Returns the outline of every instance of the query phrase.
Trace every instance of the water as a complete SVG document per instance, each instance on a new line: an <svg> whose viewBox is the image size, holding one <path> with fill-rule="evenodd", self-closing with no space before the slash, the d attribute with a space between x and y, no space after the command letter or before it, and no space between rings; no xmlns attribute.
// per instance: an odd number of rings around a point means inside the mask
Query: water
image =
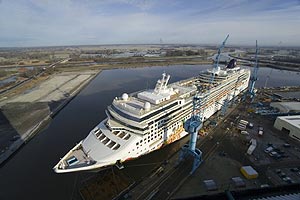
<svg viewBox="0 0 300 200"><path fill-rule="evenodd" d="M258 79L256 83L256 86L259 87L264 87L267 80L267 87L271 87L290 86L300 86L300 73L298 72L289 71L285 70L273 69L265 67L260 67L258 73Z"/></svg>
<svg viewBox="0 0 300 200"><path fill-rule="evenodd" d="M105 118L104 110L111 102L114 97L122 95L124 92L128 93L147 88L153 88L157 80L163 72L171 74L171 82L197 75L199 71L205 70L208 66L182 66L154 67L127 69L106 70L100 74L83 90L57 115L46 129L36 136L27 144L0 169L0 199L6 200L17 199L80 199L78 192L77 187L84 179L94 174L86 172L63 174L55 174L52 169L59 159L78 142L82 139L87 136L88 132L99 122ZM168 146L162 150L152 153L137 160L128 163L125 172L134 178L138 178L146 174L151 169L151 165L143 167L137 166L146 163L158 162L163 160L182 144L178 144ZM267 86L299 85L299 80L300 76L297 73L277 70L272 70L272 75ZM258 86L264 86L267 75L271 72L271 68L260 68L259 75Z"/></svg>
<svg viewBox="0 0 300 200"><path fill-rule="evenodd" d="M17 79L17 77L15 76L11 76L11 77L4 79L0 81L0 86L3 86L7 84L15 82Z"/></svg>

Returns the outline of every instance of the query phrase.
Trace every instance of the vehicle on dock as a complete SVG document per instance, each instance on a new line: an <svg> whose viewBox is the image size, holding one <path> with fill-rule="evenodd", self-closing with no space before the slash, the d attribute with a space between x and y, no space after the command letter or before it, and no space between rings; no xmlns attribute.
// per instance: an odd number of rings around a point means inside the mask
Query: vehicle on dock
<svg viewBox="0 0 300 200"><path fill-rule="evenodd" d="M265 153L269 153L275 149L271 146L267 148L264 150Z"/></svg>
<svg viewBox="0 0 300 200"><path fill-rule="evenodd" d="M241 131L241 134L244 135L248 135L250 134L246 131Z"/></svg>
<svg viewBox="0 0 300 200"><path fill-rule="evenodd" d="M263 136L264 132L263 126L262 128L261 125L258 129L258 134L259 136Z"/></svg>

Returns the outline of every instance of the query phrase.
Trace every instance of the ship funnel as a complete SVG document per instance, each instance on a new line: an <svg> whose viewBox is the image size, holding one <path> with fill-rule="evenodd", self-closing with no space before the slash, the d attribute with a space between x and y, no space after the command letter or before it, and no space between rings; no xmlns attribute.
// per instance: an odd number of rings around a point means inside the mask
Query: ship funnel
<svg viewBox="0 0 300 200"><path fill-rule="evenodd" d="M227 68L231 69L236 67L237 63L236 59L231 59L226 68Z"/></svg>

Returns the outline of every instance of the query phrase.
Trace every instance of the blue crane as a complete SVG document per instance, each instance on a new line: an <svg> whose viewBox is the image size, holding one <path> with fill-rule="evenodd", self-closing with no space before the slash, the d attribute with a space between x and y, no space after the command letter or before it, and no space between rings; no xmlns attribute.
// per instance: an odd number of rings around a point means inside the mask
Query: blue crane
<svg viewBox="0 0 300 200"><path fill-rule="evenodd" d="M248 88L248 90L245 95L244 100L248 96L249 96L252 103L253 99L254 101L255 95L254 89L255 83L256 82L258 78L257 77L259 67L258 62L258 50L257 39L256 42L256 48L255 61L255 65L253 69L253 72L251 73L250 82Z"/></svg>
<svg viewBox="0 0 300 200"><path fill-rule="evenodd" d="M190 174L193 174L203 161L202 158L202 153L197 147L196 149L197 136L200 129L202 128L204 119L204 106L207 102L207 98L210 94L210 90L213 84L214 80L216 74L218 74L220 69L219 64L220 56L221 52L224 47L229 35L227 35L227 36L219 48L218 51L213 67L212 75L208 89L208 92L204 93L204 94L199 91L201 90L197 90L197 92L193 98L193 108L191 117L184 123L184 130L190 134L190 139L189 144L184 145L181 150L179 157L179 163L183 160L188 156L193 156L194 158L193 166L191 171Z"/></svg>

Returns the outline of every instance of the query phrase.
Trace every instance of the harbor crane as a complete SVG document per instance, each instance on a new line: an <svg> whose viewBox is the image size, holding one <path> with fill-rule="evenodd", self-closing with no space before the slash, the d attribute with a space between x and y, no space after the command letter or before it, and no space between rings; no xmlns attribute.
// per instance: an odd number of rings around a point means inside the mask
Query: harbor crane
<svg viewBox="0 0 300 200"><path fill-rule="evenodd" d="M251 102L253 102L254 98L255 98L255 94L254 89L255 83L257 80L259 66L258 61L258 57L259 49L258 51L257 39L256 41L256 46L255 61L255 65L251 74L250 81L247 92L245 94L244 99L245 101L247 97L249 97Z"/></svg>
<svg viewBox="0 0 300 200"><path fill-rule="evenodd" d="M190 134L190 139L189 144L185 144L182 148L179 157L179 162L183 161L186 157L191 156L195 157L194 158L193 166L191 171L190 174L193 174L203 161L202 156L202 152L197 148L196 147L198 131L202 128L204 119L204 106L207 102L207 99L210 94L210 91L212 87L214 80L216 74L218 74L220 69L219 64L220 56L221 52L224 47L229 35L227 35L227 36L219 48L218 51L215 61L214 65L213 66L212 75L208 89L208 92L202 94L198 88L197 92L193 98L193 105L192 114L190 118L184 123L184 130Z"/></svg>

